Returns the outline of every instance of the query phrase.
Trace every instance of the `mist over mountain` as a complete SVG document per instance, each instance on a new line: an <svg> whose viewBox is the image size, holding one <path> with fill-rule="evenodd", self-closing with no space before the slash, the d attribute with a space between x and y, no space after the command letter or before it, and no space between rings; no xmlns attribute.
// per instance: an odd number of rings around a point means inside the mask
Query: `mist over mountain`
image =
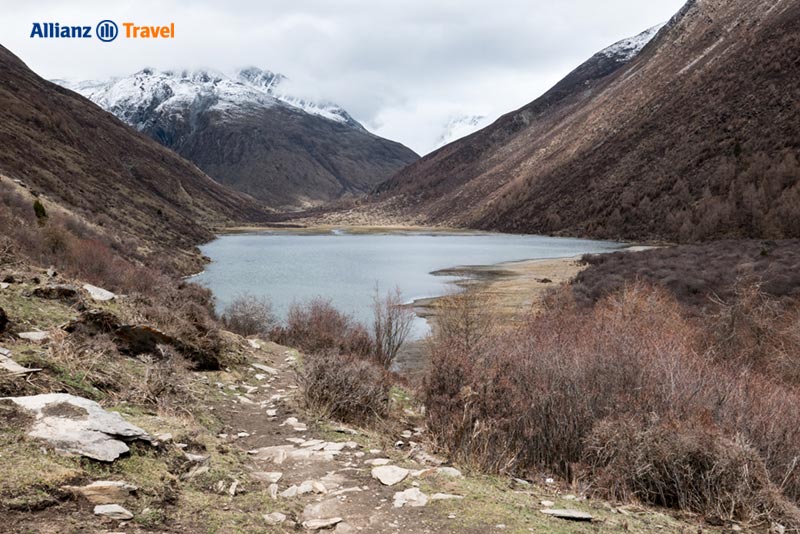
<svg viewBox="0 0 800 534"><path fill-rule="evenodd" d="M192 161L219 182L264 201L273 207L291 209L313 206L331 200L365 193L418 157L414 152L399 144L373 135L339 106L328 102L316 102L290 93L284 75L252 67L238 70L233 76L207 70L161 71L145 69L127 77L99 81L57 82L82 94L135 128Z"/></svg>

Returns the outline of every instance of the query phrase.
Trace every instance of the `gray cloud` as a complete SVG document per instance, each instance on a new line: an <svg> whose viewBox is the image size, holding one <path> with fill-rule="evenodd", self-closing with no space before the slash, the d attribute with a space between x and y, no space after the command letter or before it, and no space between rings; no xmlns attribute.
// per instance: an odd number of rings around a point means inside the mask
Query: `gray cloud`
<svg viewBox="0 0 800 534"><path fill-rule="evenodd" d="M318 0L296 1L272 0L187 1L125 0L78 0L67 3L50 0L28 2L0 0L2 42L39 74L48 78L83 79L125 75L147 66L158 68L210 68L227 72L250 64L286 74L300 95L337 102L374 132L400 141L420 152L429 150L449 117L458 114L498 116L534 99L590 55L608 45L664 21L679 9L684 0L561 0L497 0L490 2L471 0ZM93 24L103 18L147 24L176 23L176 40L151 42L118 39L112 43L30 39L28 35L33 21L57 21L75 24Z"/></svg>

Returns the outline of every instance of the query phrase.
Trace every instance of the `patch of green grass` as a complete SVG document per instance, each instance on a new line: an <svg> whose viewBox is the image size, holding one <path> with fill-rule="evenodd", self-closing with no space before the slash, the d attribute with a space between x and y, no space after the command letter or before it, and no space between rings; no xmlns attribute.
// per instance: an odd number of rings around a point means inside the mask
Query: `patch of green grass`
<svg viewBox="0 0 800 534"><path fill-rule="evenodd" d="M83 472L77 459L58 455L50 451L44 452L38 443L27 438L20 431L0 431L0 500L8 504L7 499L16 499L21 502L31 499L37 501L63 485L69 484L82 477Z"/></svg>
<svg viewBox="0 0 800 534"><path fill-rule="evenodd" d="M65 304L55 300L40 299L35 297L26 297L22 295L23 291L32 289L27 285L15 284L4 290L0 291L0 306L4 309L18 331L23 331L35 329L45 330L56 327L77 317L77 313L71 308Z"/></svg>
<svg viewBox="0 0 800 534"><path fill-rule="evenodd" d="M507 478L488 476L471 476L459 478L432 475L420 478L420 490L427 494L442 493L461 495L465 499L434 501L427 506L440 510L445 515L454 514L456 523L466 530L483 524L488 531L493 531L498 523L506 526L503 532L518 534L537 532L564 534L610 532L671 533L718 532L686 523L658 511L643 509L638 513L621 512L606 502L586 500L568 500L537 487L523 488L512 488ZM596 520L591 523L572 522L547 516L541 512L540 500L549 500L555 503L554 508L564 508L580 510L592 514Z"/></svg>

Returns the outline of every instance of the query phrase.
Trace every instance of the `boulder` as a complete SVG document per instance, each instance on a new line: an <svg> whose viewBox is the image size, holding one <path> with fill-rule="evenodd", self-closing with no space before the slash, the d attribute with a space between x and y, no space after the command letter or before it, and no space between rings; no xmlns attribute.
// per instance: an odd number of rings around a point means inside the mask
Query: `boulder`
<svg viewBox="0 0 800 534"><path fill-rule="evenodd" d="M456 478L462 478L463 476L460 470L452 467L437 467L436 470L436 474L438 475Z"/></svg>
<svg viewBox="0 0 800 534"><path fill-rule="evenodd" d="M121 506L116 504L105 504L103 505L98 505L94 507L94 514L97 515L107 517L111 519L123 521L133 519L133 514Z"/></svg>
<svg viewBox="0 0 800 534"><path fill-rule="evenodd" d="M101 302L110 301L116 298L115 294L102 288L88 284L84 284L83 289L87 291L89 295L92 300Z"/></svg>
<svg viewBox="0 0 800 534"><path fill-rule="evenodd" d="M385 465L372 468L372 477L380 481L383 485L392 486L400 482L406 478L410 472L410 470L391 465Z"/></svg>
<svg viewBox="0 0 800 534"><path fill-rule="evenodd" d="M28 431L28 436L49 442L57 451L67 454L76 454L104 462L111 462L130 450L126 442L137 440L151 441L151 437L143 430L127 422L120 414L106 411L96 402L84 398L62 393L54 393L22 397L7 397L0 400L6 402L12 402L33 415L34 419Z"/></svg>
<svg viewBox="0 0 800 534"><path fill-rule="evenodd" d="M33 290L32 295L38 298L50 300L58 300L70 303L73 303L79 300L79 294L76 286L65 284L48 284L42 287L38 287Z"/></svg>
<svg viewBox="0 0 800 534"><path fill-rule="evenodd" d="M422 507L428 504L428 496L422 492L415 486L404 491L395 493L394 496L394 508L400 508L407 505L413 507Z"/></svg>
<svg viewBox="0 0 800 534"><path fill-rule="evenodd" d="M137 487L122 481L96 481L84 486L66 486L62 489L80 495L93 504L113 504L124 500L132 493L137 491Z"/></svg>
<svg viewBox="0 0 800 534"><path fill-rule="evenodd" d="M9 322L8 317L4 309L0 307L0 333L4 332Z"/></svg>
<svg viewBox="0 0 800 534"><path fill-rule="evenodd" d="M276 483L282 479L283 473L279 472L254 472L250 474L250 475L253 480L269 483L271 484Z"/></svg>
<svg viewBox="0 0 800 534"><path fill-rule="evenodd" d="M20 339L41 343L49 339L50 336L48 332L36 331L32 331L30 332L24 332L17 334Z"/></svg>

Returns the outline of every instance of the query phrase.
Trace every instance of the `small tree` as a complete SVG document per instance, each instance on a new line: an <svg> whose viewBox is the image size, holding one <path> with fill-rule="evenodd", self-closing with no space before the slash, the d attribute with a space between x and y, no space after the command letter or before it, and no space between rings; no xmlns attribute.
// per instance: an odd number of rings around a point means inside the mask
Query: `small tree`
<svg viewBox="0 0 800 534"><path fill-rule="evenodd" d="M37 219L40 224L44 224L44 223L48 217L46 210L44 206L39 199L35 199L33 206L34 212Z"/></svg>
<svg viewBox="0 0 800 534"><path fill-rule="evenodd" d="M267 336L277 322L269 299L248 294L240 294L226 307L222 317L222 322L229 330L244 336L259 335Z"/></svg>
<svg viewBox="0 0 800 534"><path fill-rule="evenodd" d="M374 319L373 324L373 334L375 345L375 360L386 369L390 367L406 340L411 331L414 315L413 308L403 304L399 288L389 292L385 296L381 296L378 287L376 286L373 302Z"/></svg>

